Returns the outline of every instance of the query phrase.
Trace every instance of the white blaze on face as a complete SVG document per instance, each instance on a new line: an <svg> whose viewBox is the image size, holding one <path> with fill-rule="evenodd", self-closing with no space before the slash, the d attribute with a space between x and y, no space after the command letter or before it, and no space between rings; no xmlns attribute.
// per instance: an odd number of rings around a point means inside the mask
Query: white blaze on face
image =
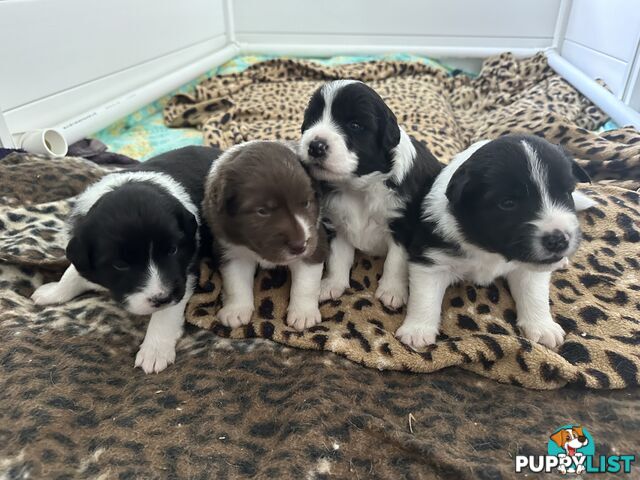
<svg viewBox="0 0 640 480"><path fill-rule="evenodd" d="M311 236L311 229L309 224L306 218L296 213L295 218L304 233L305 242L308 242Z"/></svg>
<svg viewBox="0 0 640 480"><path fill-rule="evenodd" d="M145 283L140 290L126 297L125 300L126 309L134 314L143 315L147 315L159 310L153 303L153 299L167 297L170 293L170 289L165 286L157 267L153 261L151 261L148 268L148 272ZM169 305L162 305L163 308Z"/></svg>
<svg viewBox="0 0 640 480"><path fill-rule="evenodd" d="M343 87L356 82L355 80L337 80L323 86L321 91L324 101L324 106L322 117L305 131L300 142L300 155L303 161L311 166L313 175L318 179L330 181L343 179L348 177L358 169L358 156L348 149L345 138L345 134L332 118L331 111L332 104L336 94ZM309 155L309 145L313 140L323 141L328 147L326 155L316 166L314 158Z"/></svg>
<svg viewBox="0 0 640 480"><path fill-rule="evenodd" d="M564 233L568 239L568 247L564 255L571 255L577 247L579 240L579 221L574 211L564 205L554 202L548 191L548 172L540 160L537 153L530 144L523 140L522 144L528 160L531 177L539 192L541 199L541 208L535 221L531 222L538 230L534 242L533 249L539 259L543 260L552 256L543 247L541 243L542 237L557 230Z"/></svg>

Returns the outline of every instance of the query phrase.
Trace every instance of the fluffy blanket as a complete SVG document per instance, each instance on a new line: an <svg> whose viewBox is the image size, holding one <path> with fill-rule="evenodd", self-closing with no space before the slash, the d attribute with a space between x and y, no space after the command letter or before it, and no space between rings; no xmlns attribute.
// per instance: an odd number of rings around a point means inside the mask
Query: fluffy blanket
<svg viewBox="0 0 640 480"><path fill-rule="evenodd" d="M286 271L261 272L257 279L257 308L252 324L232 332L215 322L215 314L220 305L220 281L217 273L204 268L201 279L202 292L195 296L188 309L188 321L231 338L262 337L301 348L330 350L371 368L431 372L454 364L497 380L540 389L557 388L569 382L596 388L618 388L637 384L640 347L638 276L639 257L638 194L620 186L637 188L640 177L640 135L631 128L599 134L589 132L605 119L601 112L550 69L543 54L521 61L506 54L486 61L478 77L452 76L439 69L418 63L382 62L325 67L305 61L279 60L261 63L239 74L209 78L196 87L194 95L176 95L165 110L165 121L172 126L196 126L202 129L206 143L224 148L248 139L298 139L302 113L313 90L326 80L345 77L366 80L384 97L407 130L445 162L475 141L512 132L534 133L562 145L577 157L596 182L586 190L599 205L581 216L585 240L569 269L554 274L551 298L554 316L567 332L566 343L556 352L520 337L513 300L502 280L484 289L465 283L447 290L440 342L423 352L414 352L395 339L393 334L402 321L404 311L390 311L373 297L383 262L360 255L351 273L351 289L339 301L327 302L320 308L325 322L304 332L296 332L284 324L289 287Z"/></svg>
<svg viewBox="0 0 640 480"><path fill-rule="evenodd" d="M353 272L351 292L340 302L323 305L326 320L313 331L299 334L283 325L288 280L286 271L263 272L257 277L258 312L250 327L230 332L212 322L219 301L219 279L204 262L199 292L189 306L188 321L212 328L218 335L191 325L178 345L176 365L155 376L133 369L134 354L144 334L147 319L126 313L103 294L86 294L63 306L37 307L28 299L36 285L59 278L65 266L63 224L74 196L107 171L79 158L49 159L15 153L0 161L0 478L431 478L490 479L513 478L515 454L544 454L550 433L568 422L583 423L595 439L598 454L634 453L640 445L637 412L640 389L611 390L638 384L638 196L605 180L621 178L637 182L639 135L628 128L598 136L575 125L592 128L603 116L552 73L540 58L522 62L501 56L475 80L447 76L415 64L366 64L359 74L417 81L451 87L449 97L481 91L495 100L483 110L470 100L479 115L509 109L515 98L529 103L525 124L548 104L560 111L546 132L569 132L555 139L571 146L598 181L589 188L600 206L582 217L587 239L571 268L554 276L553 311L569 334L565 347L554 353L519 338L508 293L501 283L483 290L467 284L451 290L446 299L445 334L435 349L418 355L396 343L391 334L402 319L401 313L384 311L372 297L381 261L360 256ZM342 74L299 62L268 62L238 76L238 88L231 77L218 108L237 108L234 113L206 125L219 125L220 137L238 126L238 140L268 136L262 129L295 139L302 109L251 129L260 116L247 111L280 98L258 88L308 82L309 91L323 78ZM488 377L540 389L574 385L554 391L527 391L451 367L425 376L393 370L431 371L457 364ZM549 92L549 100L530 94L498 93L508 79L537 92ZM282 344L336 352L371 368L366 368L328 352L294 349ZM436 135L416 116L423 140ZM449 113L459 125L465 115L455 109ZM240 99L255 87L254 103ZM402 123L413 124L397 108ZM358 67L344 67L355 77ZM471 134L460 146L477 138ZM209 115L221 113L211 106Z"/></svg>

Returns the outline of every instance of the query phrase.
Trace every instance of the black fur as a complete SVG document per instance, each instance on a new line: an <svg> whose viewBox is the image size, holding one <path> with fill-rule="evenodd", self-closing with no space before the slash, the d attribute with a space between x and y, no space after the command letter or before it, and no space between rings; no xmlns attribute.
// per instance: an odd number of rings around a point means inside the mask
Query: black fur
<svg viewBox="0 0 640 480"><path fill-rule="evenodd" d="M398 143L400 139L400 130L395 116L379 95L374 90L360 82L347 85L339 89L336 93L331 106L331 116L343 133L348 149L356 154L360 160L356 175L361 176L376 172L388 173L392 166L392 150ZM325 101L320 88L313 95L305 112L302 127L302 134L321 118L325 105Z"/></svg>
<svg viewBox="0 0 640 480"><path fill-rule="evenodd" d="M540 234L531 223L536 219L542 207L542 199L538 188L532 179L526 154L522 144L523 139L533 147L547 175L546 188L554 204L562 206L571 211L575 211L572 195L577 181L589 181L587 174L560 148L534 136L508 135L492 141L479 149L454 173L446 188L446 195L449 202L449 211L455 219L466 241L486 251L502 255L505 259L540 264L557 262L563 255L555 256L550 254L543 259L533 249L536 235ZM425 249L441 249L452 255L456 254L458 245L446 241L434 230L435 223L425 220L414 226L415 236L406 244L412 262L429 263L423 256Z"/></svg>
<svg viewBox="0 0 640 480"><path fill-rule="evenodd" d="M174 197L158 185L145 181L131 181L103 195L94 204L86 215L77 216L72 219L71 239L67 247L67 256L83 277L110 290L116 300L121 301L143 285L147 276L150 253L165 283L171 286L171 301L178 302L184 295L187 274L195 272L198 257L203 254L198 248L196 236L198 227L195 217ZM204 193L204 182L213 161L220 153L217 149L202 147L187 147L157 156L126 171L146 171L163 173L170 176L184 187L193 202L200 211ZM201 245L209 248L212 241L202 238ZM206 226L199 231L203 235L210 235Z"/></svg>
<svg viewBox="0 0 640 480"><path fill-rule="evenodd" d="M391 221L390 226L394 240L401 245L409 245L416 231L416 226L420 221L423 199L430 189L435 179L444 166L426 147L416 140L411 139L417 153L416 160L411 170L401 183L396 185L392 182L388 182L388 186L395 190L401 198L406 199L405 206L401 216Z"/></svg>
<svg viewBox="0 0 640 480"><path fill-rule="evenodd" d="M378 94L364 83L356 82L344 86L336 92L331 105L331 116L333 121L339 128L349 151L358 157L358 165L354 176L362 176L376 172L389 173L393 165L393 149L398 146L401 137L400 128L395 115ZM412 143L416 150L416 155L408 173L399 184L388 179L384 184L405 201L405 205L400 217L390 221L390 228L397 243L409 245L415 225L419 223L421 202L436 176L443 166L424 145L412 138ZM321 87L312 96L305 112L301 130L303 134L321 119L325 106L325 100ZM337 188L326 182L322 182L322 191L326 194ZM332 231L331 225L327 228Z"/></svg>

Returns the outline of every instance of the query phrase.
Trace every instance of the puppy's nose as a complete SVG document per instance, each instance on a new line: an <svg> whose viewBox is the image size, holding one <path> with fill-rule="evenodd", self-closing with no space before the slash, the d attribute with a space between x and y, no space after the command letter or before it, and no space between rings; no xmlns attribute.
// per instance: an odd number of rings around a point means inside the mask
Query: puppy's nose
<svg viewBox="0 0 640 480"><path fill-rule="evenodd" d="M556 229L549 233L543 235L542 240L542 244L544 248L548 251L552 253L560 253L564 251L568 248L569 244L569 240L567 235L563 232Z"/></svg>
<svg viewBox="0 0 640 480"><path fill-rule="evenodd" d="M311 141L308 148L308 154L314 158L319 159L325 156L328 149L328 145L324 141L319 139L314 139L316 140Z"/></svg>
<svg viewBox="0 0 640 480"><path fill-rule="evenodd" d="M289 241L287 244L289 251L294 255L298 255L303 254L305 250L307 245L307 242L303 240L299 240L301 241L295 240L297 241Z"/></svg>
<svg viewBox="0 0 640 480"><path fill-rule="evenodd" d="M159 296L153 297L149 300L155 308L158 308L171 302L172 301L172 297L171 295L168 295L164 296Z"/></svg>

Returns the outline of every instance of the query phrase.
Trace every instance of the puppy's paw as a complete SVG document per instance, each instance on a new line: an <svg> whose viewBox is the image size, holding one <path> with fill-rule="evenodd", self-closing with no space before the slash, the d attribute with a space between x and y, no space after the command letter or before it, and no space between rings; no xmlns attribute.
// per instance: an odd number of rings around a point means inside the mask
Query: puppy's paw
<svg viewBox="0 0 640 480"><path fill-rule="evenodd" d="M321 301L330 300L334 300L339 298L349 286L348 280L346 283L342 280L329 277L322 280L321 285L319 299Z"/></svg>
<svg viewBox="0 0 640 480"><path fill-rule="evenodd" d="M295 329L300 331L313 326L321 322L322 320L317 302L298 302L295 304L290 304L288 309L287 318L287 324Z"/></svg>
<svg viewBox="0 0 640 480"><path fill-rule="evenodd" d="M63 303L69 300L68 295L65 295L64 289L60 287L60 282L52 282L41 286L35 290L31 297L35 304L40 305L46 305Z"/></svg>
<svg viewBox="0 0 640 480"><path fill-rule="evenodd" d="M217 317L222 324L231 328L236 328L249 323L254 309L254 304L233 304L233 303L222 307L218 312Z"/></svg>
<svg viewBox="0 0 640 480"><path fill-rule="evenodd" d="M175 360L175 342L159 340L151 340L145 339L141 345L136 357L135 363L135 367L140 367L147 374L154 373L158 373L166 369L168 365L173 364Z"/></svg>
<svg viewBox="0 0 640 480"><path fill-rule="evenodd" d="M375 297L381 301L386 307L393 309L397 309L405 305L408 298L408 289L407 285L400 282L384 282L384 277L383 277L375 293Z"/></svg>
<svg viewBox="0 0 640 480"><path fill-rule="evenodd" d="M550 317L543 319L539 319L519 321L518 325L522 331L523 335L531 341L536 342L553 349L563 343L564 339L565 333L561 326L558 324Z"/></svg>
<svg viewBox="0 0 640 480"><path fill-rule="evenodd" d="M395 335L402 343L414 349L420 349L435 343L439 327L430 325L426 322L407 322L405 321L396 332Z"/></svg>

